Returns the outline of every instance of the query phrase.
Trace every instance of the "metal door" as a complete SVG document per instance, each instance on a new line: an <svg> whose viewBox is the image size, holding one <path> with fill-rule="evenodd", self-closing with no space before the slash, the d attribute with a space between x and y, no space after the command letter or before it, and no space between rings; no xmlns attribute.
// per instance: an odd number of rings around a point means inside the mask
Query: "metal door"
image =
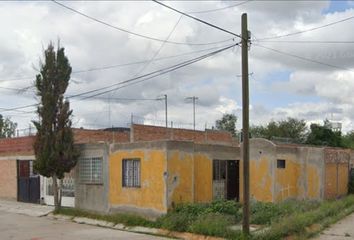
<svg viewBox="0 0 354 240"><path fill-rule="evenodd" d="M25 202L35 203L39 203L40 199L40 182L39 175L33 173L33 161L31 160L18 160L17 162L18 190L18 201Z"/></svg>

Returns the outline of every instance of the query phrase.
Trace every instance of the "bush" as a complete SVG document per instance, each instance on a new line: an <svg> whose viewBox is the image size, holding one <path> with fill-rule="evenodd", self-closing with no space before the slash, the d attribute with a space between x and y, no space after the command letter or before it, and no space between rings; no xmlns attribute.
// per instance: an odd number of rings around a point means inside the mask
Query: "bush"
<svg viewBox="0 0 354 240"><path fill-rule="evenodd" d="M188 230L188 228L193 221L197 218L196 216L187 212L181 212L175 213L177 212L171 212L157 219L156 224L158 226L162 228L167 229L173 231L177 231L184 232Z"/></svg>
<svg viewBox="0 0 354 240"><path fill-rule="evenodd" d="M231 230L227 229L232 223L232 219L230 216L226 216L219 213L206 213L208 214L203 214L198 217L194 222L192 222L188 229L189 231L194 233L212 236L220 236L227 237L227 235L231 235Z"/></svg>

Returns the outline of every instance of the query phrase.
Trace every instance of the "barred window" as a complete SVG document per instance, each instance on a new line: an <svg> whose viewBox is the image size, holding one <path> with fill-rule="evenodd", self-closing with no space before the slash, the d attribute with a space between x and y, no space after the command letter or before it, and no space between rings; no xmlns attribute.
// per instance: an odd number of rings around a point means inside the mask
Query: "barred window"
<svg viewBox="0 0 354 240"><path fill-rule="evenodd" d="M79 159L79 178L81 183L86 183L101 184L102 182L102 161L103 161L102 157L83 157Z"/></svg>
<svg viewBox="0 0 354 240"><path fill-rule="evenodd" d="M213 180L225 180L226 178L226 160L213 160Z"/></svg>
<svg viewBox="0 0 354 240"><path fill-rule="evenodd" d="M140 159L123 159L122 164L122 186L125 187L136 187L136 188L140 187Z"/></svg>

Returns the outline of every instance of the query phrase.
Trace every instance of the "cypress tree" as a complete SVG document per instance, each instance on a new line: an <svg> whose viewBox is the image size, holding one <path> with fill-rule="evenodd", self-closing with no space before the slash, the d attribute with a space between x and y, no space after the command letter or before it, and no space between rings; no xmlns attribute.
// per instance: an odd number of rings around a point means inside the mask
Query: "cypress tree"
<svg viewBox="0 0 354 240"><path fill-rule="evenodd" d="M61 194L58 185L58 180L64 179L64 173L69 172L75 166L79 155L77 150L74 147L74 139L71 126L72 124L71 119L72 111L70 107L69 101L64 99L64 95L69 83L72 70L68 59L65 55L64 50L59 44L56 52L51 42L48 47L44 52L44 63L41 63L40 74L37 75L35 83L36 89L36 94L39 99L39 105L37 111L39 117L39 121L33 121L37 131L34 147L36 160L34 164L34 169L40 174L46 177L51 177L53 180L54 202L56 211L61 208Z"/></svg>

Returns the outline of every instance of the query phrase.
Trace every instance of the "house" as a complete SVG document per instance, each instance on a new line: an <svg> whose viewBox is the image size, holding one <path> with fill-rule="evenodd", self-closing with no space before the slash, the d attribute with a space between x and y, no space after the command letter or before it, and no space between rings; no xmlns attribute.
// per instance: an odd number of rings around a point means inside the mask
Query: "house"
<svg viewBox="0 0 354 240"><path fill-rule="evenodd" d="M33 170L33 162L35 159L33 147L34 140L34 136L0 139L0 198L29 202L51 204L54 202L53 197L52 180L38 175ZM197 131L181 129L172 129L167 132L165 128L139 125L134 124L131 128L120 128L101 130L96 130L74 129L75 144L79 146L82 150L82 154L79 162L87 162L100 164L99 159L103 159L104 155L102 151L96 151L95 143L100 146L103 144L107 145L118 142L121 143L135 141L143 141L149 139L194 139L197 141L207 141L232 142L231 136L226 132L215 131L211 130L203 131ZM70 173L66 174L62 185L63 195L62 204L65 206L75 206L75 169ZM98 176L89 176L93 178ZM78 185L76 189L80 189Z"/></svg>
<svg viewBox="0 0 354 240"><path fill-rule="evenodd" d="M186 202L209 202L216 199L230 199L242 202L243 176L242 146L237 142L227 132L211 130L199 131L158 127L133 124L129 130L113 131L75 130L75 142L82 152L76 168L64 178L64 205L100 212L110 213L119 211L134 212L151 217L155 217L165 213L179 203ZM319 200L336 198L347 194L348 175L354 156L353 152L347 149L276 143L263 139L250 139L250 188L251 198L258 201L275 202L291 199L308 199ZM41 182L31 181L36 175L32 173L31 162L34 158L30 137L1 140L0 145L0 197L22 200L22 194L29 200L38 199L38 190L35 196L32 190L28 193L22 189L28 189L27 184L40 186L40 197L46 204L52 204L51 179L39 178Z"/></svg>

